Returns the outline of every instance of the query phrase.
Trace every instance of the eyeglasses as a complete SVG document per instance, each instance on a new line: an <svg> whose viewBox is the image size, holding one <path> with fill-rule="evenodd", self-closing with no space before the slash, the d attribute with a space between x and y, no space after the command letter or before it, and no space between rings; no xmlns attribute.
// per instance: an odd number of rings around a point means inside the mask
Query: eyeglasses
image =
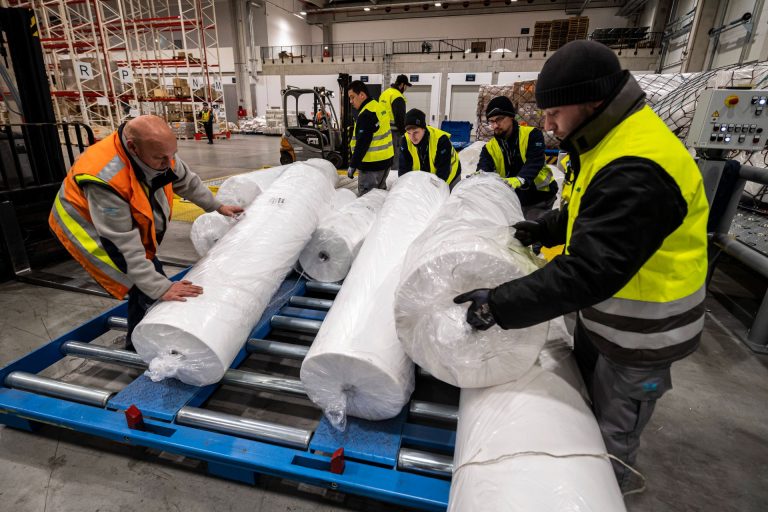
<svg viewBox="0 0 768 512"><path fill-rule="evenodd" d="M497 117L499 118L488 119L487 122L489 126L496 126L500 125L503 121L505 117Z"/></svg>

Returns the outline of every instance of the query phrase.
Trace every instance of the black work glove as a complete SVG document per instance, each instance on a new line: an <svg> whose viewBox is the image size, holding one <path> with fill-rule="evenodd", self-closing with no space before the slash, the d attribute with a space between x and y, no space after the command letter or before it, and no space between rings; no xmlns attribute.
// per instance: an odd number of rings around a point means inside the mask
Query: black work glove
<svg viewBox="0 0 768 512"><path fill-rule="evenodd" d="M466 302L471 302L467 312L467 322L476 329L485 331L497 323L490 309L490 289L476 289L456 296L453 300L457 305Z"/></svg>
<svg viewBox="0 0 768 512"><path fill-rule="evenodd" d="M522 245L529 246L537 242L541 242L543 228L541 224L535 221L521 221L512 226L515 230L514 237L520 241Z"/></svg>
<svg viewBox="0 0 768 512"><path fill-rule="evenodd" d="M356 169L353 167L349 167L347 171L347 175L349 179L353 179L354 178L354 174Z"/></svg>

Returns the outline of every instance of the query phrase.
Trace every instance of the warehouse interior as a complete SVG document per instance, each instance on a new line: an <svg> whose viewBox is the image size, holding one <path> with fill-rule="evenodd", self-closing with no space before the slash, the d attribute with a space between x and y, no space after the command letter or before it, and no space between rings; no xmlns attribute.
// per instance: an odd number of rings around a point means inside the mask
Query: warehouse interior
<svg viewBox="0 0 768 512"><path fill-rule="evenodd" d="M487 505L505 494L507 510L621 510L593 496L615 493L627 511L763 511L768 500L768 152L764 107L768 93L768 8L763 0L83 0L0 0L0 409L0 511L206 511L501 510ZM504 466L475 477L482 464L459 464L463 404L479 394L440 377L397 344L416 388L385 420L366 420L349 413L345 432L335 431L334 411L318 404L304 377L314 341L334 336L324 318L353 322L368 313L351 303L342 278L316 279L298 264L299 253L323 219L319 215L288 264L257 260L229 270L248 279L276 280L264 300L233 294L220 299L259 313L246 321L246 333L214 384L190 384L181 377L155 381L144 374L149 362L125 348L127 304L110 296L62 246L50 230L48 217L63 181L79 157L131 119L150 114L164 118L177 140L177 155L210 191L241 201L246 213L233 225L177 195L157 255L169 277L208 266L215 248L235 247L226 258L251 257L250 245L263 239L276 260L298 243L286 234L293 223L255 224L250 235L235 234L270 188L307 160L332 168L331 187L309 181L303 194L337 212L357 202L358 178L347 178L353 117L347 90L351 81L362 81L376 98L403 74L407 107L422 110L430 127L448 131L461 163L462 183L476 168L481 147L494 136L485 109L494 96L510 97L520 123L545 130L534 92L541 67L562 46L574 40L594 40L610 48L643 89L646 102L697 160L710 204L704 326L699 349L672 365L672 388L660 399L642 435L632 492L622 497L606 457L597 457L604 471L591 474L578 452L572 466ZM411 250L430 233L424 225L403 245L396 273L379 277L390 298L370 295L371 304L390 304L395 287L404 285ZM218 335L241 321L213 304L182 318ZM542 405L538 428L566 442L581 425L563 420L544 423L557 407ZM388 239L367 245L364 234L346 269L352 278L361 255L385 254L402 243ZM735 130L702 127L712 107L723 112L734 110ZM389 312L373 315L358 336L373 340L388 330ZM544 132L548 164L563 175L557 137ZM210 145L199 113L210 104L214 118ZM501 407L499 432L511 431L515 416ZM419 198L404 198L415 206L411 225L401 233L416 230ZM513 397L514 379L497 386ZM322 116L331 119L331 130L320 130ZM566 456L548 464L571 464ZM334 369L343 375L347 358ZM378 359L362 350L359 359ZM348 213L339 223L354 225ZM544 252L533 259L547 265Z"/></svg>

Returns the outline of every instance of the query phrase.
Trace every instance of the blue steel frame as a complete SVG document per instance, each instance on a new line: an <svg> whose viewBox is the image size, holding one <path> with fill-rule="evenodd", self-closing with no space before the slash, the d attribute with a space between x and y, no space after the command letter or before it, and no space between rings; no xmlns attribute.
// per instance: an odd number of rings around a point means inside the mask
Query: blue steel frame
<svg viewBox="0 0 768 512"><path fill-rule="evenodd" d="M122 443L170 452L206 461L209 474L253 485L258 474L266 474L422 510L442 511L447 508L450 480L397 470L397 452L401 446L452 454L456 432L407 422L407 410L387 422L369 422L349 418L347 431L340 435L322 419L307 451L174 424L175 411L186 405L200 407L213 393L219 385L182 389L179 400L169 411L153 411L151 404L142 410L142 395L123 396L123 403L132 399L145 416L146 431L128 429L120 398L126 390L117 395L105 409L9 388L3 386L6 376L15 370L36 374L63 358L60 345L71 340L90 342L108 331L107 319L111 316L127 316L127 303L121 303L57 339L0 369L0 422L14 428L33 431L39 423L70 429ZM290 296L306 294L306 280L290 275L273 298L270 305L251 333L251 337L264 338L271 330L270 319L274 314L322 320L318 311L286 306ZM343 474L331 474L329 452L344 446L346 463ZM231 366L236 369L249 355L243 348ZM168 395L167 381L154 384L156 393ZM140 376L125 389L148 378ZM180 280L186 271L173 277ZM147 388L144 381L139 387Z"/></svg>

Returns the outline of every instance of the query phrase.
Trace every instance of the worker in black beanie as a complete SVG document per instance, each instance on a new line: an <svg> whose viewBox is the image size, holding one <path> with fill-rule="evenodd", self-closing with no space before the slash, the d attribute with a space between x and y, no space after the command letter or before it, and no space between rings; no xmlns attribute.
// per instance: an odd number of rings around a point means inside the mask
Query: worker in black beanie
<svg viewBox="0 0 768 512"><path fill-rule="evenodd" d="M458 154L450 142L450 134L427 124L425 113L417 109L411 109L406 114L404 123L406 136L402 139L398 172L399 176L412 171L422 171L431 172L446 182L451 189L461 180L461 167Z"/></svg>
<svg viewBox="0 0 768 512"><path fill-rule="evenodd" d="M517 193L526 219L536 219L551 209L555 201L558 188L551 170L545 163L545 147L543 133L536 128L528 126L520 126L515 119L515 109L510 99L504 96L492 98L486 109L486 118L494 132L494 136L482 148L477 168L482 171L498 173Z"/></svg>
<svg viewBox="0 0 768 512"><path fill-rule="evenodd" d="M687 149L644 102L645 95L629 72L622 69L614 52L596 41L574 41L557 50L546 62L536 84L536 100L544 115L544 127L561 139L560 148L569 152L575 177L568 203L537 220L517 223L515 236L524 246L537 242L549 247L565 244L564 253L536 272L492 289L476 289L455 298L456 303L470 302L466 321L477 329L487 329L497 324L504 329L523 328L576 311L574 354L592 399L592 405L609 454L621 461L611 460L620 486L627 491L630 473L625 464L635 464L640 435L649 420L658 399L671 387L670 364L697 350L704 322L708 205L700 172Z"/></svg>

